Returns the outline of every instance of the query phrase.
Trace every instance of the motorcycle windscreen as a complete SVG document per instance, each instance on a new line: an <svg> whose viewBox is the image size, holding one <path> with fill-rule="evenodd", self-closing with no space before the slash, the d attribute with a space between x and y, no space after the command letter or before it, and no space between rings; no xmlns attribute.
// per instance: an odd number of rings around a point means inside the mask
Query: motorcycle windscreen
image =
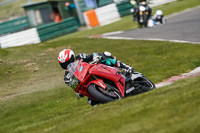
<svg viewBox="0 0 200 133"><path fill-rule="evenodd" d="M70 80L70 82L68 83L68 87L69 86L75 91L78 87L80 84L80 80L73 74L77 71L77 67L79 62L77 60L76 62L70 63L67 68L67 69L69 73L68 72L68 76Z"/></svg>
<svg viewBox="0 0 200 133"><path fill-rule="evenodd" d="M81 81L84 80L84 79L88 72L89 67L90 69L90 64L84 62L80 62L77 67L77 71L73 74Z"/></svg>

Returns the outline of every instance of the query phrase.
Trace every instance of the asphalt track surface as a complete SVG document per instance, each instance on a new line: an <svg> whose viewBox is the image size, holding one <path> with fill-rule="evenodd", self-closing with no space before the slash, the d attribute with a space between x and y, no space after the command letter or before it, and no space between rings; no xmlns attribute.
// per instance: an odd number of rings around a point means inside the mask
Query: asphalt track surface
<svg viewBox="0 0 200 133"><path fill-rule="evenodd" d="M167 23L163 25L158 26L151 28L145 28L133 30L126 31L110 34L104 34L104 36L103 38L115 39L142 40L159 40L164 41L183 42L192 43L196 44L200 44L200 6L195 8L182 12L167 18Z"/></svg>

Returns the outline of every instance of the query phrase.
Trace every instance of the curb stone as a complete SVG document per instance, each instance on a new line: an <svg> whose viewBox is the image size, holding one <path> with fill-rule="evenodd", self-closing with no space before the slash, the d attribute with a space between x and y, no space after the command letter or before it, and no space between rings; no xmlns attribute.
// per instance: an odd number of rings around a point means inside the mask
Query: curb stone
<svg viewBox="0 0 200 133"><path fill-rule="evenodd" d="M174 83L179 80L185 79L192 78L200 76L200 67L198 67L188 73L184 73L180 75L176 76L173 76L167 79L162 82L157 83L155 84L156 88L160 88L165 86L170 85Z"/></svg>

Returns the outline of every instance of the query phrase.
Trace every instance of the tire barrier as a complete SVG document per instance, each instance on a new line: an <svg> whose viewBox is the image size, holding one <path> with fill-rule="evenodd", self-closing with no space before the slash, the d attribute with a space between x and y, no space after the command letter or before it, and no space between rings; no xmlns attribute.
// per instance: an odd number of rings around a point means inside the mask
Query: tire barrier
<svg viewBox="0 0 200 133"><path fill-rule="evenodd" d="M29 28L29 24L27 16L23 16L25 17L22 17L8 21L1 23L0 24L0 35L13 33L16 32Z"/></svg>
<svg viewBox="0 0 200 133"><path fill-rule="evenodd" d="M27 44L34 44L39 43L41 42L37 32L37 29L35 28L31 28L33 29L30 29L18 32L4 36L0 37L0 47L3 48L13 47L17 46L21 46Z"/></svg>
<svg viewBox="0 0 200 133"><path fill-rule="evenodd" d="M87 27L92 27L100 25L101 26L109 24L117 21L120 20L120 16L116 5L117 4L114 3L101 7L87 11L83 13L83 14Z"/></svg>
<svg viewBox="0 0 200 133"><path fill-rule="evenodd" d="M53 38L66 34L77 31L79 26L78 22L77 21L74 17L70 17L72 18L68 18L59 23L51 23L37 27L38 28L33 28L26 30L5 35L0 37L0 48L6 48L11 47L20 46L28 44L36 44Z"/></svg>

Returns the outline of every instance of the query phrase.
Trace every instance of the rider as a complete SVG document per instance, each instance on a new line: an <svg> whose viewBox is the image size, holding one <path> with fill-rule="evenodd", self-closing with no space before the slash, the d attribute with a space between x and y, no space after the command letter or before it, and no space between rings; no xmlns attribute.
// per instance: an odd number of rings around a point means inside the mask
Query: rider
<svg viewBox="0 0 200 133"><path fill-rule="evenodd" d="M125 64L120 61L115 58L117 57L113 57L110 52L105 51L104 53L94 53L87 55L89 54L84 53L78 54L76 57L74 53L71 49L64 49L59 53L58 58L58 60L60 65L65 71L64 80L67 85L69 85L70 81L70 76L68 74L67 67L68 65L76 60L81 60L81 58L83 62L88 62L86 63L93 62L101 62L99 63L107 65L109 66L121 68L126 70L127 72L131 73L135 70L134 69L126 64ZM92 105L92 106L98 103L98 102L93 100L89 98L88 99L88 103ZM78 98L83 97L81 94L77 93Z"/></svg>
<svg viewBox="0 0 200 133"><path fill-rule="evenodd" d="M164 16L162 10L157 10L153 17L152 17L156 25L157 24L161 24L165 23L164 18Z"/></svg>
<svg viewBox="0 0 200 133"><path fill-rule="evenodd" d="M133 5L135 5L135 2L137 6L135 8L134 6L134 11L133 15L134 21L137 21L138 18L137 18L139 15L139 8L138 8L140 4L141 3L145 3L146 8L147 8L149 13L148 18L150 18L152 11L152 10L148 5L148 0L130 0L130 3Z"/></svg>

